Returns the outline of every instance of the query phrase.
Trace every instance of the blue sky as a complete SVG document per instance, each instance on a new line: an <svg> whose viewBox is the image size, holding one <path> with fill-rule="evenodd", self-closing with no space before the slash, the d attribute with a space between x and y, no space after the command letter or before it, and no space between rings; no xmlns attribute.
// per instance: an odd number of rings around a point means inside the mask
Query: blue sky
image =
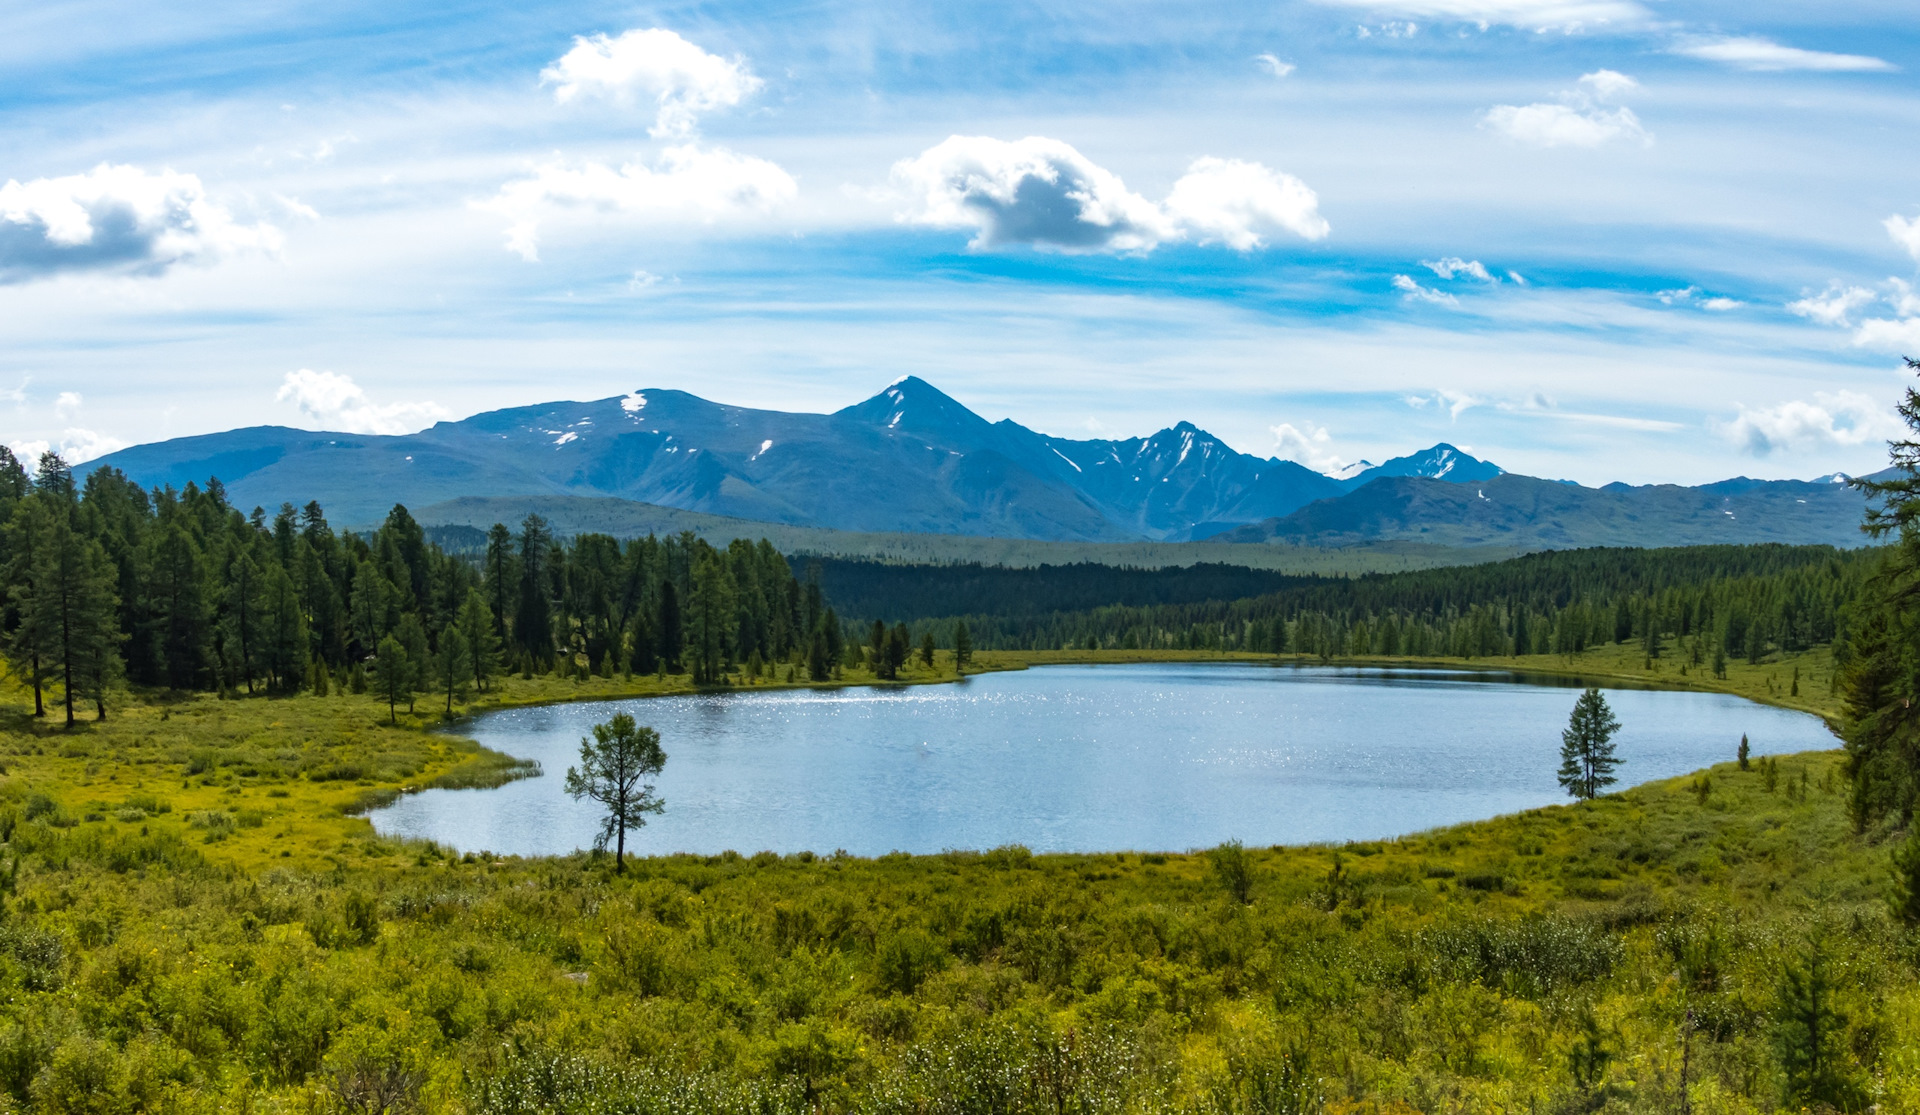
<svg viewBox="0 0 1920 1115"><path fill-rule="evenodd" d="M1920 15L1910 4L1660 3L1631 0L1340 0L1252 5L1125 2L994 4L193 4L100 3L14 5L0 25L0 442L87 456L121 445L263 422L390 433L502 406L671 386L745 406L833 410L916 373L985 415L1068 436L1133 436L1187 418L1247 451L1332 468L1447 440L1518 471L1603 484L1870 471L1883 463L1906 352L1920 356Z"/></svg>

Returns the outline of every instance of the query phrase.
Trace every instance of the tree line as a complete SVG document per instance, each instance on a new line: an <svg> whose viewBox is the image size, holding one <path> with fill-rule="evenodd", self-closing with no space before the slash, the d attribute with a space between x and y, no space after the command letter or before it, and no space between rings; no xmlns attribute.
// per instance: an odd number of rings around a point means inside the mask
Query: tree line
<svg viewBox="0 0 1920 1115"><path fill-rule="evenodd" d="M104 719L110 693L123 682L150 688L256 693L371 691L395 709L427 691L452 702L508 671L587 675L687 673L699 684L716 684L738 670L757 676L784 662L821 680L843 653L842 628L815 579L803 583L769 542L737 540L719 549L692 534L621 541L596 533L560 540L536 514L514 530L496 523L482 552L454 557L434 544L402 505L368 535L333 530L318 503L245 513L231 504L220 481L145 490L112 468L96 469L80 484L57 453L42 454L33 473L0 447L0 563L8 588L0 607L0 643L12 674L32 691L36 716L57 699L69 724L88 706Z"/></svg>
<svg viewBox="0 0 1920 1115"><path fill-rule="evenodd" d="M954 599L944 567L875 568L869 589L848 589L859 571L842 562L832 582L848 597L916 617L910 626L945 640L958 620L981 649L1204 649L1282 654L1483 657L1517 654L1574 654L1599 644L1637 642L1654 658L1676 650L1721 663L1832 642L1842 633L1846 608L1880 561L1878 550L1768 544L1651 550L1602 548L1536 554L1497 563L1390 574L1290 577L1282 588L1250 597L1047 611L1062 574L1081 575L1081 567L966 571L961 581L992 590L969 602L980 610L942 616L918 610L918 599L944 604ZM1180 569L1159 572L1152 594L1181 596ZM1212 569L1193 570L1197 586L1218 580ZM930 588L923 596L913 592L912 568Z"/></svg>

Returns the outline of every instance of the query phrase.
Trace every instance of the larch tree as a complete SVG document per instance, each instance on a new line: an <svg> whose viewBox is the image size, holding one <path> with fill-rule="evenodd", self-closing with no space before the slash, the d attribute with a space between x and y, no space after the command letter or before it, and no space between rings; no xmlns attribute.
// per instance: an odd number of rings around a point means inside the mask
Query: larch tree
<svg viewBox="0 0 1920 1115"><path fill-rule="evenodd" d="M445 696L445 717L452 720L454 700L464 698L470 677L471 661L467 639L459 626L451 625L441 632L440 643L433 656L434 684Z"/></svg>
<svg viewBox="0 0 1920 1115"><path fill-rule="evenodd" d="M397 705L402 702L413 703L415 668L405 645L389 634L378 644L373 660L373 681L376 694L389 705L390 723L397 723Z"/></svg>
<svg viewBox="0 0 1920 1115"><path fill-rule="evenodd" d="M601 851L613 843L617 872L624 872L624 849L626 834L644 826L646 814L663 812L666 803L655 794L651 779L662 771L667 757L654 728L638 726L630 714L617 713L606 723L593 726L590 736L581 738L580 766L567 769L565 791L576 800L591 799L606 811L594 846Z"/></svg>
<svg viewBox="0 0 1920 1115"><path fill-rule="evenodd" d="M475 687L483 691L500 667L500 647L495 619L488 606L485 595L480 589L471 589L460 608L455 625L465 644L467 659L467 672Z"/></svg>
<svg viewBox="0 0 1920 1115"><path fill-rule="evenodd" d="M77 533L64 516L55 514L37 556L29 609L42 663L61 681L66 722L69 727L76 723L75 700L87 698L90 679L105 684L114 673L112 658L117 656L117 604L112 567L98 543ZM99 705L104 716L104 696L100 695Z"/></svg>
<svg viewBox="0 0 1920 1115"><path fill-rule="evenodd" d="M1617 781L1612 772L1619 764L1612 738L1621 726L1598 689L1590 687L1578 699L1562 736L1561 761L1558 780L1571 796L1580 800L1590 800L1598 796L1603 789Z"/></svg>

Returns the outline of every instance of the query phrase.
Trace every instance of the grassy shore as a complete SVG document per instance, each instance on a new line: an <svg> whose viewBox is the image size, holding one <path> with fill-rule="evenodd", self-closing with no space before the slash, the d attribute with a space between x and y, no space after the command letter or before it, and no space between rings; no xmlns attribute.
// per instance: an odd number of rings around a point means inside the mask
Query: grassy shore
<svg viewBox="0 0 1920 1115"><path fill-rule="evenodd" d="M1792 756L1742 772L1733 764L1603 798L1376 843L1181 854L1030 855L1020 848L872 859L755 855L655 857L616 875L605 856L499 860L380 838L351 810L373 797L425 785L485 784L514 773L509 761L445 732L429 700L395 719L368 696L149 699L70 732L23 715L17 691L0 726L0 893L0 1105L53 1112L342 1110L527 1115L535 1111L1336 1112L1678 1111L1683 1084L1694 1112L1776 1112L1786 1101L1782 975L1818 960L1832 982L1848 1087L1886 1112L1920 1110L1920 1006L1911 939L1885 913L1886 832L1852 832L1836 752ZM1725 690L1831 717L1835 710L1824 652L1730 668L1724 681L1616 647L1577 657L1432 663ZM564 679L514 678L455 711L689 691L683 679ZM1225 661L1216 653L982 653L976 671L1093 661ZM952 680L945 657L902 683Z"/></svg>

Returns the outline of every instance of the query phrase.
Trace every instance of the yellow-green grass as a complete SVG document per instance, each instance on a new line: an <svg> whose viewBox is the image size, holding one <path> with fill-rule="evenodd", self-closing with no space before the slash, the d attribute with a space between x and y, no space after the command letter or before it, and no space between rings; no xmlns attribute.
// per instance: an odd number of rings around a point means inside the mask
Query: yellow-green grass
<svg viewBox="0 0 1920 1115"><path fill-rule="evenodd" d="M1684 1012L1697 1014L1686 1055L1695 1112L1770 1112L1783 1093L1772 1037L1778 979L1816 940L1833 958L1856 1078L1885 1112L1920 1111L1920 1004L1908 935L1886 913L1887 831L1851 831L1836 751L1780 758L1772 776L1726 764L1593 802L1543 809L1385 842L1248 850L1250 903L1238 902L1207 854L1026 855L1018 850L862 860L762 854L642 859L622 878L602 856L499 860L382 838L349 809L411 786L484 783L512 772L505 759L437 727L441 707L425 697L395 725L370 695L138 698L72 731L27 717L21 691L0 689L0 869L20 864L0 927L0 1092L49 1111L334 1108L384 1079L429 1111L524 1112L487 1087L539 1078L560 1108L583 1109L586 1095L668 1098L687 1111L741 1109L757 1094L820 1110L963 1110L959 1061L1020 1081L1053 1080L1097 1110L1246 1112L1297 1083L1331 1111L1677 1110ZM1622 646L1577 655L1430 663L1717 689L1834 716L1825 651L1729 667L1726 680ZM510 679L455 711L692 691L685 678ZM974 671L1065 662L1274 660L1207 652L982 652ZM1568 1055L1591 1019L1614 1057L1593 1089L1574 1085ZM930 669L910 665L900 684L953 679L947 654Z"/></svg>

